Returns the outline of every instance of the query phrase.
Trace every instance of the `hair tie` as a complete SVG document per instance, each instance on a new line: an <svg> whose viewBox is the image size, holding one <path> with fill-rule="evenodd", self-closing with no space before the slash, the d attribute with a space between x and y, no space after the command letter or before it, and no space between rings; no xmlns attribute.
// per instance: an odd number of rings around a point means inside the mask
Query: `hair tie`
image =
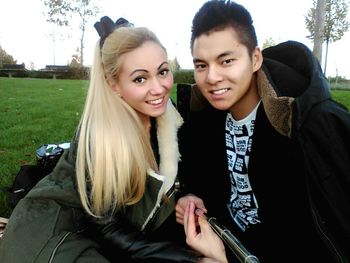
<svg viewBox="0 0 350 263"><path fill-rule="evenodd" d="M114 23L112 19L107 16L103 16L100 20L100 21L95 23L94 26L98 33L100 37L100 47L101 49L106 38L111 32L117 28L122 27L134 26L133 25L132 23L129 23L129 21L122 17L120 18Z"/></svg>

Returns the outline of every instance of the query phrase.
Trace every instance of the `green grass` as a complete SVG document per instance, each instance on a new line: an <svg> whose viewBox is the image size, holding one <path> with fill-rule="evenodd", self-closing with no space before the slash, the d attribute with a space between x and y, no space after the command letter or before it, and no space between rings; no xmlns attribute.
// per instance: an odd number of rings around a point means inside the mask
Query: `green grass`
<svg viewBox="0 0 350 263"><path fill-rule="evenodd" d="M331 94L332 94L333 99L342 104L346 106L349 111L350 109L350 89L346 90L332 90Z"/></svg>
<svg viewBox="0 0 350 263"><path fill-rule="evenodd" d="M13 177L19 169L20 165L36 162L35 151L40 145L48 143L58 143L70 141L80 118L88 85L88 81L70 80L57 80L0 78L0 187L9 186L13 180ZM7 202L7 195L1 191L0 194L0 216L8 216L10 212Z"/></svg>
<svg viewBox="0 0 350 263"><path fill-rule="evenodd" d="M10 186L16 173L19 169L20 165L36 162L35 150L43 144L52 143L60 143L70 141L78 124L82 111L88 86L88 81L80 80L27 79L14 78L0 78L0 188L6 186ZM342 90L334 90L331 95L338 101L344 104L350 109L350 91ZM7 196L5 192L0 191L0 217L8 217L11 211L7 204ZM176 90L173 88L172 95L173 99L176 100Z"/></svg>

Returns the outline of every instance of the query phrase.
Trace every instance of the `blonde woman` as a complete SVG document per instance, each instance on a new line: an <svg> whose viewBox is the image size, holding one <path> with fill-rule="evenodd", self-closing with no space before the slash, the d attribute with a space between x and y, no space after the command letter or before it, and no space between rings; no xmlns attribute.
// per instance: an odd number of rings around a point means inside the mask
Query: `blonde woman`
<svg viewBox="0 0 350 263"><path fill-rule="evenodd" d="M29 262L118 262L138 261L149 262L197 262L201 254L182 246L165 240L182 233L166 228L171 218L175 224L175 217L170 217L173 213L175 204L175 183L179 158L177 132L182 123L182 119L169 98L173 82L173 78L165 49L154 34L146 28L134 27L126 20L122 18L115 23L109 17L104 17L94 25L101 37L96 46L89 88L83 114L75 136L71 143L70 149L66 151L52 173L42 180L14 209L0 244L0 262L22 263ZM168 237L158 235L163 227Z"/></svg>

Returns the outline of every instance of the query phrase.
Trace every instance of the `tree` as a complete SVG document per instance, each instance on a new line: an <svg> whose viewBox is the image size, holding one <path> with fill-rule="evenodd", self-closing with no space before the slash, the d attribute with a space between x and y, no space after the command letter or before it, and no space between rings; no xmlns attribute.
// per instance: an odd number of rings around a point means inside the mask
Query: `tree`
<svg viewBox="0 0 350 263"><path fill-rule="evenodd" d="M314 41L313 52L320 63L322 63L322 52L323 36L323 32L325 20L325 10L326 0L317 0L316 12L315 17L315 34Z"/></svg>
<svg viewBox="0 0 350 263"><path fill-rule="evenodd" d="M348 6L349 4L347 0L326 0L325 9L325 15L323 33L323 42L326 42L326 51L324 67L324 74L326 74L326 70L329 44L332 42L335 42L339 40L343 37L344 33L348 31L350 24L347 19L348 11ZM315 0L313 2L313 7L309 10L305 19L306 28L309 30L310 34L308 38L315 41L315 34L316 24L315 22L316 18L316 14L317 4Z"/></svg>
<svg viewBox="0 0 350 263"><path fill-rule="evenodd" d="M47 22L52 23L60 27L65 27L72 26L72 22L74 17L78 14L79 25L79 29L81 33L80 38L80 62L83 67L84 59L84 45L86 25L90 17L95 17L100 11L100 7L94 4L93 1L87 0L43 0L47 10L43 13L47 16Z"/></svg>
<svg viewBox="0 0 350 263"><path fill-rule="evenodd" d="M181 69L181 67L177 59L177 58L176 56L173 60L169 59L170 63L170 65L173 71L177 71Z"/></svg>
<svg viewBox="0 0 350 263"><path fill-rule="evenodd" d="M74 68L78 68L82 67L81 62L81 60L80 55L81 53L78 47L76 50L76 54L73 54L72 57L71 61L69 65L70 67Z"/></svg>
<svg viewBox="0 0 350 263"><path fill-rule="evenodd" d="M47 17L47 22L52 23L58 26L68 26L69 24L69 20L68 16L71 12L70 1L62 0L43 0L44 4L46 7L46 11L45 9L44 13Z"/></svg>
<svg viewBox="0 0 350 263"><path fill-rule="evenodd" d="M4 51L0 45L0 67L2 67L4 63L5 64L16 64L17 62L18 61L14 60L12 56L8 54L5 50Z"/></svg>
<svg viewBox="0 0 350 263"><path fill-rule="evenodd" d="M76 1L72 1L73 5L73 12L78 14L80 19L79 29L81 30L80 43L80 62L81 66L84 66L84 52L83 54L84 46L85 32L87 23L89 18L94 17L100 12L100 7L99 7L95 5L89 0L74 0Z"/></svg>
<svg viewBox="0 0 350 263"><path fill-rule="evenodd" d="M276 43L271 37L269 38L264 40L262 47L262 49L263 49L276 45Z"/></svg>

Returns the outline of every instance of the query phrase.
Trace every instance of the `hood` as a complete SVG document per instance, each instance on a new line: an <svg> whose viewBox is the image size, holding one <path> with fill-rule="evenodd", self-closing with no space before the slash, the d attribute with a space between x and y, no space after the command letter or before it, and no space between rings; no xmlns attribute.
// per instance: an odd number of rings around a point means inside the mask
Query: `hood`
<svg viewBox="0 0 350 263"><path fill-rule="evenodd" d="M317 60L308 47L301 43L294 41L288 41L263 50L263 54L264 60L262 69L257 72L259 95L260 93L266 113L272 125L282 134L290 137L292 133L292 128L299 129L308 114L309 110L316 104L330 98L329 86L327 81Z"/></svg>

